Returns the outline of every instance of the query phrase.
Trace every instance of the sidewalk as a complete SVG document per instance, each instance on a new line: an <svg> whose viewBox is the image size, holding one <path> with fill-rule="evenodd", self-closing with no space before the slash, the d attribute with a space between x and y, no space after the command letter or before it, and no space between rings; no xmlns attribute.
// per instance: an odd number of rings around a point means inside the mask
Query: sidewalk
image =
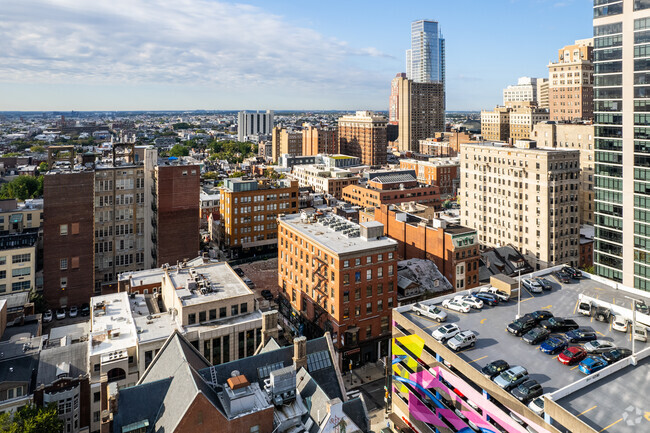
<svg viewBox="0 0 650 433"><path fill-rule="evenodd" d="M352 370L352 379L350 375L350 371L346 371L343 377L344 385L347 391L355 390L365 384L376 381L376 380L385 378L385 368L381 362L370 363Z"/></svg>

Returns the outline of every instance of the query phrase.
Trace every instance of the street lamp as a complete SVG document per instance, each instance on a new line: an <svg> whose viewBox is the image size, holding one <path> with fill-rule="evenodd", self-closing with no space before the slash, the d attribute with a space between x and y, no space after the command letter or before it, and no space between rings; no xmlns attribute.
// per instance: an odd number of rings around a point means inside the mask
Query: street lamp
<svg viewBox="0 0 650 433"><path fill-rule="evenodd" d="M632 322L632 364L636 366L635 349L635 343L636 321L636 303L641 301L635 298L628 296L623 296L626 298L630 300L632 300L632 309L633 313Z"/></svg>
<svg viewBox="0 0 650 433"><path fill-rule="evenodd" d="M520 312L521 292L521 269L519 269L518 274L518 298L517 307L518 305L516 319L519 319L521 316Z"/></svg>

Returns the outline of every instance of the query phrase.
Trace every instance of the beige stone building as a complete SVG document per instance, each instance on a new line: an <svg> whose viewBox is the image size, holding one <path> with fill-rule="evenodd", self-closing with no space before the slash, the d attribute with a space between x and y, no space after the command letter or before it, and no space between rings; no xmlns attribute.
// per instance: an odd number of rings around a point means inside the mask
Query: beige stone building
<svg viewBox="0 0 650 433"><path fill-rule="evenodd" d="M399 92L398 107L399 131L399 150L417 152L419 148L419 140L433 137L436 132L444 131L445 123L445 99L444 84L439 82L431 82L423 83L415 82L404 77L396 77Z"/></svg>
<svg viewBox="0 0 650 433"><path fill-rule="evenodd" d="M272 136L272 158L273 162L277 162L280 156L284 154L289 154L294 156L298 156L302 155L303 143L303 135L302 131L295 131L284 128L280 126L273 127Z"/></svg>
<svg viewBox="0 0 650 433"><path fill-rule="evenodd" d="M558 62L548 64L549 72L549 99L550 119L555 121L583 119L584 120L593 119L594 107L593 103L594 93L593 86L594 82L593 49L593 39L575 40L575 44L566 46L558 51Z"/></svg>
<svg viewBox="0 0 650 433"><path fill-rule="evenodd" d="M510 127L510 109L505 107L497 107L493 110L481 110L481 134L484 140L491 141L507 141L510 135L509 129Z"/></svg>
<svg viewBox="0 0 650 433"><path fill-rule="evenodd" d="M544 109L549 109L549 80L545 78L538 78L537 83L537 87L538 107Z"/></svg>
<svg viewBox="0 0 650 433"><path fill-rule="evenodd" d="M580 151L580 183L579 194L580 220L581 224L594 225L595 196L594 189L594 126L590 124L560 123L550 122L542 122L535 125L531 139L536 140L540 147L553 147L563 149L576 149Z"/></svg>
<svg viewBox="0 0 650 433"><path fill-rule="evenodd" d="M496 107L493 111L481 110L481 133L485 141L495 141L522 140L529 139L533 127L536 123L548 120L549 115L547 110L537 107L536 102L524 101L510 101L506 107Z"/></svg>
<svg viewBox="0 0 650 433"><path fill-rule="evenodd" d="M535 141L521 140L514 146L497 143L461 144L461 225L478 230L480 244L491 247L497 247L509 244L518 249L532 265L539 269L564 263L577 265L579 260L579 212L578 199L579 177L579 151L536 148Z"/></svg>
<svg viewBox="0 0 650 433"><path fill-rule="evenodd" d="M548 111L532 106L523 106L513 110L510 114L509 138L513 140L522 140L529 139L534 125L540 122L548 120L549 116Z"/></svg>

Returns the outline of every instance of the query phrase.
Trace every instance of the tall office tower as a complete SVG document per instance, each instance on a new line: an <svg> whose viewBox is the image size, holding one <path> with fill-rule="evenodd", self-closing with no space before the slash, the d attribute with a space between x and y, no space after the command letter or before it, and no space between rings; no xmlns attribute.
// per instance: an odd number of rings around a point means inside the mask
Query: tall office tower
<svg viewBox="0 0 650 433"><path fill-rule="evenodd" d="M258 111L253 113L253 112L242 111L238 113L238 141L242 142L246 140L248 136L259 135L270 135L273 128L274 118L274 111L268 110L262 113Z"/></svg>
<svg viewBox="0 0 650 433"><path fill-rule="evenodd" d="M520 77L516 85L510 85L503 90L503 106L514 106L518 103L538 103L537 82L538 84L538 79L529 77Z"/></svg>
<svg viewBox="0 0 650 433"><path fill-rule="evenodd" d="M650 34L650 1L610 1L605 4L600 0L594 2L594 24L595 106L595 170L596 220L594 253L595 273L637 289L650 291L650 268L647 264L650 250L650 182L650 171L647 167L650 160L650 114L646 114L650 109L648 88L642 85L649 82L650 72L650 45L645 44Z"/></svg>
<svg viewBox="0 0 650 433"><path fill-rule="evenodd" d="M344 116L338 119L339 149L342 154L359 157L363 165L378 166L386 163L387 157L387 137L386 133L387 121L385 117L369 111L357 111L354 116L350 115Z"/></svg>
<svg viewBox="0 0 650 433"><path fill-rule="evenodd" d="M549 80L546 78L537 78L537 103L539 108L549 110Z"/></svg>
<svg viewBox="0 0 650 433"><path fill-rule="evenodd" d="M519 140L514 146L497 143L461 144L461 166L466 167L461 172L461 225L478 230L480 245L494 247L511 244L524 255L529 263L539 269L566 263L577 266L579 261L579 221L578 188L580 169L579 163L580 153L576 150L537 148L535 141Z"/></svg>
<svg viewBox="0 0 650 433"><path fill-rule="evenodd" d="M272 158L273 162L277 162L282 154L288 154L294 156L301 156L303 144L303 132L288 129L281 126L277 126L272 129Z"/></svg>
<svg viewBox="0 0 650 433"><path fill-rule="evenodd" d="M51 307L77 305L89 301L91 296L116 289L118 273L150 268L196 256L199 248L199 211L200 167L177 161L173 163L158 159L156 149L115 143L113 157L74 166L57 164L44 176L44 297Z"/></svg>
<svg viewBox="0 0 650 433"><path fill-rule="evenodd" d="M398 110L399 128L398 135L400 151L406 151L419 152L419 140L433 137L436 132L443 132L445 125L444 98L444 84L439 82L418 82L402 77L395 77L392 82L397 82L398 92Z"/></svg>
<svg viewBox="0 0 650 433"><path fill-rule="evenodd" d="M303 124L302 137L302 156L309 156L321 154L338 154L338 132L336 127L316 126L307 123Z"/></svg>
<svg viewBox="0 0 650 433"><path fill-rule="evenodd" d="M411 23L411 49L406 51L407 71L407 78L419 83L428 83L433 82L442 83L444 90L445 78L445 41L439 28L439 24L437 21L423 20L418 20Z"/></svg>
<svg viewBox="0 0 650 433"><path fill-rule="evenodd" d="M404 73L398 73L395 77L391 82L391 90L389 102L389 125L399 125L399 115L398 111L399 99L399 88L400 78L406 78L408 74Z"/></svg>
<svg viewBox="0 0 650 433"><path fill-rule="evenodd" d="M549 64L549 98L550 120L554 121L567 120L587 120L593 118L593 39L575 40L575 44L566 46L558 51L558 62Z"/></svg>

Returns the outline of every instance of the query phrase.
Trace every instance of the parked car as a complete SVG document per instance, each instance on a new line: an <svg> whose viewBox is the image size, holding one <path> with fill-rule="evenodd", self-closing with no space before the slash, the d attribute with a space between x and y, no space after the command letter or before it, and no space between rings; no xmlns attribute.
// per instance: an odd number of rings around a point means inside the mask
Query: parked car
<svg viewBox="0 0 650 433"><path fill-rule="evenodd" d="M84 317L90 316L90 307L88 303L83 303L80 311L80 315Z"/></svg>
<svg viewBox="0 0 650 433"><path fill-rule="evenodd" d="M483 301L483 303L488 305L490 306L494 306L499 304L499 298L495 295L491 293L485 292L472 292L472 296Z"/></svg>
<svg viewBox="0 0 650 433"><path fill-rule="evenodd" d="M567 274L561 270L557 270L559 271L553 271L551 275L557 279L559 283L570 283L571 281L571 277Z"/></svg>
<svg viewBox="0 0 650 433"><path fill-rule="evenodd" d="M535 319L529 315L525 315L520 318L515 320L506 326L506 331L517 336L520 336L532 329L536 325Z"/></svg>
<svg viewBox="0 0 650 433"><path fill-rule="evenodd" d="M244 277L244 273L242 269L238 267L237 268L233 268L233 270L238 276L243 277Z"/></svg>
<svg viewBox="0 0 650 433"><path fill-rule="evenodd" d="M648 341L647 328L641 325L637 324L634 328L634 333L633 338L638 341L646 342Z"/></svg>
<svg viewBox="0 0 650 433"><path fill-rule="evenodd" d="M471 331L461 331L455 335L455 336L448 340L447 345L450 348L455 351L458 351L468 347L473 347L476 342L476 335Z"/></svg>
<svg viewBox="0 0 650 433"><path fill-rule="evenodd" d="M61 308L60 308L56 310L56 312L55 316L57 320L61 320L66 318L66 313L65 309Z"/></svg>
<svg viewBox="0 0 650 433"><path fill-rule="evenodd" d="M615 315L612 321L612 329L618 331L622 332L627 333L629 326L629 320L621 315Z"/></svg>
<svg viewBox="0 0 650 433"><path fill-rule="evenodd" d="M606 351L614 349L616 346L612 343L608 341L600 340L595 340L586 343L583 347L588 354L599 354Z"/></svg>
<svg viewBox="0 0 650 433"><path fill-rule="evenodd" d="M594 318L599 321L609 323L611 316L612 318L612 313L610 309L606 307L597 307L594 314Z"/></svg>
<svg viewBox="0 0 650 433"><path fill-rule="evenodd" d="M534 293L542 293L543 291L541 284L535 280L530 278L523 278L521 282L523 286L531 292Z"/></svg>
<svg viewBox="0 0 650 433"><path fill-rule="evenodd" d="M614 363L631 355L632 351L626 348L616 348L603 352L601 355L609 365Z"/></svg>
<svg viewBox="0 0 650 433"><path fill-rule="evenodd" d="M541 277L537 277L537 282L541 285L543 290L552 290L552 285L550 281L545 278Z"/></svg>
<svg viewBox="0 0 650 433"><path fill-rule="evenodd" d="M77 317L78 313L78 309L77 306L71 306L69 310L69 316L70 318L74 318Z"/></svg>
<svg viewBox="0 0 650 433"><path fill-rule="evenodd" d="M522 340L529 344L534 345L538 344L547 339L551 332L546 329L541 327L535 327L522 336Z"/></svg>
<svg viewBox="0 0 650 433"><path fill-rule="evenodd" d="M48 323L52 322L53 318L53 315L51 310L48 310L44 312L42 318L43 323Z"/></svg>
<svg viewBox="0 0 650 433"><path fill-rule="evenodd" d="M261 291L261 295L264 299L268 300L272 300L274 297L271 291L267 289L265 289Z"/></svg>
<svg viewBox="0 0 650 433"><path fill-rule="evenodd" d="M459 295L453 299L458 300L470 306L471 308L476 309L482 309L484 305L482 300L481 300L469 295Z"/></svg>
<svg viewBox="0 0 650 433"><path fill-rule="evenodd" d="M647 314L649 314L650 310L650 309L646 303L642 300L636 300L635 303L635 308L638 313Z"/></svg>
<svg viewBox="0 0 650 433"><path fill-rule="evenodd" d="M587 352L583 348L579 346L570 346L565 349L559 354L557 359L561 363L565 365L572 365L581 361L587 356Z"/></svg>
<svg viewBox="0 0 650 433"><path fill-rule="evenodd" d="M411 306L412 310L419 316L423 315L431 319L441 322L445 321L447 318L447 313L435 305L431 305L416 303Z"/></svg>
<svg viewBox="0 0 650 433"><path fill-rule="evenodd" d="M499 298L500 301L506 302L510 299L510 295L507 293L503 291L490 286L479 289L479 291L484 292L491 293Z"/></svg>
<svg viewBox="0 0 650 433"><path fill-rule="evenodd" d="M560 336L551 337L546 340L541 344L539 348L543 353L553 355L560 352L565 349L568 345L568 341Z"/></svg>
<svg viewBox="0 0 650 433"><path fill-rule="evenodd" d="M456 335L456 334L460 332L460 328L455 324L447 324L439 327L435 329L432 333L432 337L438 341L445 343L449 339Z"/></svg>
<svg viewBox="0 0 650 433"><path fill-rule="evenodd" d="M583 373L587 375L594 373L602 369L607 366L607 362L603 358L599 356L590 356L585 359L579 364L579 370Z"/></svg>
<svg viewBox="0 0 650 433"><path fill-rule="evenodd" d="M469 313L470 311L470 306L460 301L452 299L446 299L446 300L442 302L442 306L451 310L464 313Z"/></svg>
<svg viewBox="0 0 650 433"><path fill-rule="evenodd" d="M528 405L529 408L539 416L542 416L544 412L544 400L541 396L537 398L533 399Z"/></svg>
<svg viewBox="0 0 650 433"><path fill-rule="evenodd" d="M543 389L541 385L535 380L529 379L518 386L511 391L512 395L525 404L531 400L542 395L543 393Z"/></svg>
<svg viewBox="0 0 650 433"><path fill-rule="evenodd" d="M530 314L534 319L535 319L536 323L540 323L541 321L550 319L554 317L553 313L551 311L547 310L538 310L528 314Z"/></svg>
<svg viewBox="0 0 650 433"><path fill-rule="evenodd" d="M578 306L577 310L579 314L587 316L591 316L593 308L593 306L591 302L581 301Z"/></svg>
<svg viewBox="0 0 650 433"><path fill-rule="evenodd" d="M491 379L498 375L502 372L510 368L509 363L504 360L499 360L493 361L484 366L481 370L481 372L486 378Z"/></svg>
<svg viewBox="0 0 650 433"><path fill-rule="evenodd" d="M557 317L547 319L540 322L540 326L547 329L552 332L564 332L579 328L579 325L574 320L570 319L566 319Z"/></svg>
<svg viewBox="0 0 650 433"><path fill-rule="evenodd" d="M571 278L575 279L579 279L582 278L582 272L579 270L572 267L567 266L563 268L563 271L568 274Z"/></svg>
<svg viewBox="0 0 650 433"><path fill-rule="evenodd" d="M592 341L597 339L597 336L595 332L588 329L583 328L579 328L566 332L565 335L568 341L572 343Z"/></svg>
<svg viewBox="0 0 650 433"><path fill-rule="evenodd" d="M528 372L524 367L520 366L514 366L509 369L503 372L499 375L494 378L494 382L500 387L508 391L522 383L528 379Z"/></svg>

